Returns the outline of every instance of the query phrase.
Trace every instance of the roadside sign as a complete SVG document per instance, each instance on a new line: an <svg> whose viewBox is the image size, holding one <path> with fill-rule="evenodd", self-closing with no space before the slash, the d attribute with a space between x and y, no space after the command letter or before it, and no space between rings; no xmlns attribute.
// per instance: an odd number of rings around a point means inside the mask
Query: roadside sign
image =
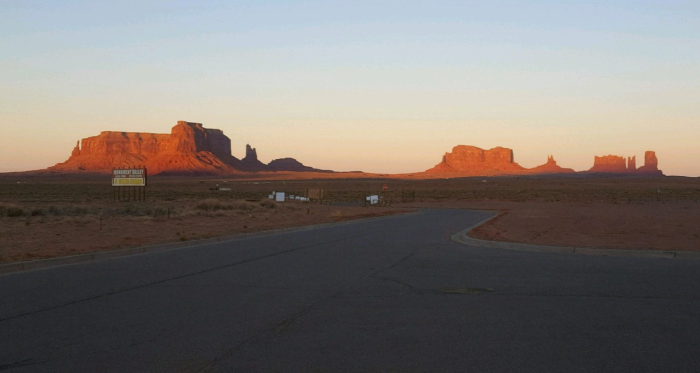
<svg viewBox="0 0 700 373"><path fill-rule="evenodd" d="M113 169L112 186L119 187L145 187L147 184L147 176L146 169Z"/></svg>
<svg viewBox="0 0 700 373"><path fill-rule="evenodd" d="M145 201L146 197L147 175L147 170L144 168L132 168L128 169L113 169L112 177L113 195L113 199L121 201L131 201L132 199L136 201Z"/></svg>

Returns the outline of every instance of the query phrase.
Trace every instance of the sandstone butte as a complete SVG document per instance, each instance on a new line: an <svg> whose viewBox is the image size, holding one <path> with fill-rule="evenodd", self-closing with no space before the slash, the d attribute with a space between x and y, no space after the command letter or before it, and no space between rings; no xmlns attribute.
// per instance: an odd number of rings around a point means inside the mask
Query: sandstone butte
<svg viewBox="0 0 700 373"><path fill-rule="evenodd" d="M594 157L594 166L586 172L592 173L612 173L631 174L654 175L663 175L662 171L658 169L658 160L654 151L646 151L645 154L644 165L638 168L636 166L636 156L626 158L614 155L608 155L599 157L597 156Z"/></svg>
<svg viewBox="0 0 700 373"><path fill-rule="evenodd" d="M444 154L441 162L424 173L428 174L457 174L465 176L519 175L556 174L562 174L575 173L574 169L559 167L551 154L545 164L529 169L523 167L514 162L513 149L498 147L487 150L472 146L459 145L454 147L452 151ZM645 154L645 165L637 169L635 157L630 157L627 161L622 157L612 155L594 158L594 166L587 173L611 173L657 175L662 175L661 171L657 169L658 162L654 152L649 150Z"/></svg>
<svg viewBox="0 0 700 373"><path fill-rule="evenodd" d="M486 150L477 147L464 145L458 145L453 148L452 151L444 154L441 162L434 167L424 172L432 174L455 173L463 175L483 176L498 175L516 175L537 174L560 173L573 173L575 170L558 166L552 156L548 156L548 162L532 169L527 169L514 162L513 149L498 147L492 149Z"/></svg>
<svg viewBox="0 0 700 373"><path fill-rule="evenodd" d="M49 168L50 171L72 172L84 170L102 172L110 171L115 168L146 167L150 174L237 174L245 172L268 171L290 171L333 172L308 167L289 157L272 161L268 166L258 160L256 150L247 145L246 157L240 160L232 156L230 139L220 130L204 128L201 123L178 121L169 134L105 131L96 136L85 138L79 141L68 160Z"/></svg>
<svg viewBox="0 0 700 373"><path fill-rule="evenodd" d="M455 172L479 175L499 174L520 173L525 169L513 161L513 151L510 149L499 147L487 150L472 146L458 145L453 148L451 152L445 153L441 162L434 167L426 171L426 173L444 173Z"/></svg>
<svg viewBox="0 0 700 373"><path fill-rule="evenodd" d="M104 131L97 136L85 138L79 141L68 160L49 168L50 171L68 172L85 171L108 172L115 168L146 167L150 175L159 174L239 174L247 172L271 172L284 171L333 173L329 170L321 170L306 166L292 158L275 159L266 165L258 160L256 149L246 144L246 156L240 160L231 155L231 140L220 130L204 128L201 123L179 121L169 134ZM428 176L442 174L470 176L558 174L575 173L572 169L559 167L551 155L546 163L528 170L514 162L513 150L501 147L485 150L474 146L458 145L444 155L440 163L421 174ZM658 168L658 161L653 151L646 151L645 156L645 165L636 169L636 159L610 155L594 158L594 166L584 173L609 173L655 175L663 175Z"/></svg>

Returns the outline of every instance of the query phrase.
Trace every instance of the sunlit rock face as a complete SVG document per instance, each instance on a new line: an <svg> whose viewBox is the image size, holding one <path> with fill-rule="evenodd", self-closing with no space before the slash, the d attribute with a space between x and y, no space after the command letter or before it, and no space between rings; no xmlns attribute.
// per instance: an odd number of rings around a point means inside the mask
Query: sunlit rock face
<svg viewBox="0 0 700 373"><path fill-rule="evenodd" d="M519 173L525 169L513 161L513 151L507 148L497 147L492 149L486 150L474 146L460 145L453 147L452 152L445 153L441 162L434 167L426 171L428 173L445 173L454 172L466 174L483 175L498 174Z"/></svg>
<svg viewBox="0 0 700 373"><path fill-rule="evenodd" d="M246 144L246 156L241 161L231 155L231 140L221 130L204 128L201 123L179 121L172 129L170 134L161 134L129 132L105 131L96 136L85 138L78 142L67 161L48 168L53 171L101 171L106 172L116 168L146 167L150 175L163 173L180 174L235 174L243 172L275 171L322 172L334 172L326 170L320 170L306 166L290 157L272 161L269 166L258 160L256 149Z"/></svg>
<svg viewBox="0 0 700 373"><path fill-rule="evenodd" d="M443 176L455 175L470 176L511 175L562 174L571 174L577 172L572 169L559 166L552 155L548 156L547 162L539 166L530 169L522 167L514 161L513 150L501 147L486 150L473 146L459 145L454 147L452 151L444 154L440 163L424 172L428 174L445 174ZM583 173L607 173L645 175L664 175L658 168L658 162L654 151L646 151L645 156L645 165L639 168L636 167L636 157L624 157L615 155L595 156L593 167Z"/></svg>
<svg viewBox="0 0 700 373"><path fill-rule="evenodd" d="M168 173L235 173L239 171L234 167L239 160L231 156L230 139L219 130L205 128L199 123L180 121L172 129L171 134L105 131L99 135L82 139L73 151L69 159L50 168L51 170L64 171L86 170L91 171L108 171L115 168L136 167L147 167L149 174Z"/></svg>

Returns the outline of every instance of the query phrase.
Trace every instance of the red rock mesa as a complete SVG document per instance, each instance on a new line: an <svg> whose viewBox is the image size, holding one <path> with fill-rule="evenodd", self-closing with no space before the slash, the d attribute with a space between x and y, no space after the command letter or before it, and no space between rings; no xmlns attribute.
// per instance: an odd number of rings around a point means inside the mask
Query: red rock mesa
<svg viewBox="0 0 700 373"><path fill-rule="evenodd" d="M110 171L114 168L131 167L146 167L150 175L162 173L193 174L236 174L245 171L264 171L273 169L258 160L256 151L248 145L245 158L241 161L231 155L231 141L221 130L204 128L202 124L183 121L178 121L177 125L173 127L170 134L161 134L106 131L97 136L89 137L79 141L68 160L49 168L49 170L70 172L82 170L93 171ZM274 167L274 171L297 171L297 165L288 170L281 164ZM303 165L305 171L316 170Z"/></svg>
<svg viewBox="0 0 700 373"><path fill-rule="evenodd" d="M658 168L658 161L654 151L645 151L645 161L644 165L638 168L636 166L636 156L630 157L627 158L627 162L625 164L625 158L620 156L610 155L600 157L596 156L594 158L594 166L587 172L602 173L620 173L631 174L654 175L664 175Z"/></svg>
<svg viewBox="0 0 700 373"><path fill-rule="evenodd" d="M560 167L550 154L545 164L529 169L524 168L514 162L513 150L506 148L498 147L488 150L484 150L475 146L458 145L452 149L452 152L445 153L441 162L424 173L431 174L456 174L467 176L514 175L561 174L576 173L573 169ZM636 157L624 158L620 156L610 155L594 158L594 166L587 173L609 173L655 175L663 175L657 167L658 161L653 151L646 151L645 156L645 165L636 169Z"/></svg>
<svg viewBox="0 0 700 373"><path fill-rule="evenodd" d="M610 155L600 157L596 156L594 158L594 166L588 171L591 172L616 173L623 173L627 172L627 167L626 162L624 158L620 156Z"/></svg>
<svg viewBox="0 0 700 373"><path fill-rule="evenodd" d="M483 175L510 174L522 172L525 169L513 161L513 150L506 148L498 147L488 150L484 150L478 147L463 145L453 147L452 151L444 154L441 162L434 167L426 171L426 173L459 173L467 175Z"/></svg>

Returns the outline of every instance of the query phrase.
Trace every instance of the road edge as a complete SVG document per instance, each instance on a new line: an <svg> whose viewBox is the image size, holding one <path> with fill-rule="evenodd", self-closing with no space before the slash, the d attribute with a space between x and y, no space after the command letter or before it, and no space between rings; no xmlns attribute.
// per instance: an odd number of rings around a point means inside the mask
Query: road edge
<svg viewBox="0 0 700 373"><path fill-rule="evenodd" d="M318 224L296 227L282 228L264 231L223 236L187 241L166 243L107 251L89 253L30 261L18 262L0 265L0 276L18 272L50 268L94 261L103 260L156 252L196 247L216 243L237 241L247 239L280 234L306 231L334 226L338 226L408 215L419 214L421 210L411 212L375 217L349 220L345 221Z"/></svg>
<svg viewBox="0 0 700 373"><path fill-rule="evenodd" d="M648 250L611 249L557 246L541 245L496 241L485 240L469 237L468 233L477 227L499 216L502 212L490 210L493 215L451 236L451 240L465 245L478 247L491 248L520 251L558 253L605 256L624 257L653 258L678 259L687 259L700 260L700 252Z"/></svg>

